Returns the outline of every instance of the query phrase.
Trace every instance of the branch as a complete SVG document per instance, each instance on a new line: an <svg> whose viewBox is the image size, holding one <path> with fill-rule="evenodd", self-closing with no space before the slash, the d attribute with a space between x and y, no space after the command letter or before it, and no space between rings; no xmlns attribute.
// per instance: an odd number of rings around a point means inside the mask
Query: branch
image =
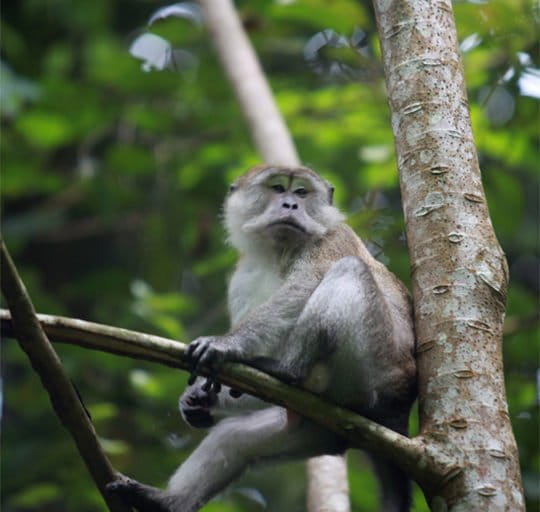
<svg viewBox="0 0 540 512"><path fill-rule="evenodd" d="M282 116L274 100L271 90L257 58L231 0L198 0L216 52L235 93L255 144L264 162L286 165L298 165L299 161L295 147Z"/></svg>
<svg viewBox="0 0 540 512"><path fill-rule="evenodd" d="M36 316L33 306L2 239L0 239L1 273L1 290L13 314L13 320L10 325L11 331L17 338L22 348L27 355L33 367L40 377L44 386L48 393L54 409L64 426L70 433L90 473L109 508L113 512L129 512L131 508L122 503L118 497L108 494L105 489L106 484L115 479L115 472L102 450L86 410L77 392L65 371L59 358L44 332Z"/></svg>
<svg viewBox="0 0 540 512"><path fill-rule="evenodd" d="M337 433L351 442L355 447L366 448L392 458L397 464L417 478L422 478L421 462L426 455L421 438L410 439L353 412L330 403L309 392L290 386L267 374L249 366L237 363L225 363L216 376L218 380L227 385L265 400L293 410ZM170 367L186 370L191 369L185 361L186 345L177 341L138 332L70 318L39 314L37 317L43 329L52 341L77 345L88 348L158 363ZM9 312L5 310L0 310L0 320L2 333L9 336L13 334L13 325Z"/></svg>

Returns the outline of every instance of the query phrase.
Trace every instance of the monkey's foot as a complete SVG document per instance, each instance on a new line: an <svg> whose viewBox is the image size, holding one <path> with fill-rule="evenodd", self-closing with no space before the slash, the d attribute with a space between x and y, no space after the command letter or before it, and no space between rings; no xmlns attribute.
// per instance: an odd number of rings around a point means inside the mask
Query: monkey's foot
<svg viewBox="0 0 540 512"><path fill-rule="evenodd" d="M171 500L164 491L141 483L122 474L118 474L117 479L106 486L108 492L119 495L125 503L136 508L140 512L178 512L172 506Z"/></svg>

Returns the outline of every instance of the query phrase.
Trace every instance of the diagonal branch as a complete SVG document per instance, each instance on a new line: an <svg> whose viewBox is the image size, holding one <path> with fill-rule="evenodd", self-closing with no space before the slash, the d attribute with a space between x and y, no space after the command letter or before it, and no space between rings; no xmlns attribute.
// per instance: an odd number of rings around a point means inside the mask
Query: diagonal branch
<svg viewBox="0 0 540 512"><path fill-rule="evenodd" d="M1 290L12 312L13 320L10 324L10 331L16 337L49 394L54 409L63 424L70 433L90 473L109 508L113 512L126 512L132 509L121 502L119 498L108 494L105 489L106 484L115 479L115 471L101 449L96 433L85 408L77 392L65 371L60 360L37 319L33 306L21 279L2 239L0 239L1 273Z"/></svg>
<svg viewBox="0 0 540 512"><path fill-rule="evenodd" d="M299 157L282 115L278 108L269 85L256 54L243 27L232 0L199 0L205 23L215 50L219 58L224 71L232 87L257 150L265 163L273 163L285 165L299 165Z"/></svg>
<svg viewBox="0 0 540 512"><path fill-rule="evenodd" d="M428 456L421 438L410 439L353 412L330 403L311 393L288 385L269 375L247 365L236 363L226 363L217 374L218 380L231 387L293 410L339 434L359 448L367 448L391 458L398 464L419 480L425 478L422 461ZM180 342L161 337L95 323L63 317L39 314L37 317L43 329L53 342L74 344L87 348L154 362L175 368L189 370L189 365L184 361L186 345ZM0 310L0 320L3 335L13 335L14 328L9 311ZM440 478L446 471L441 470Z"/></svg>

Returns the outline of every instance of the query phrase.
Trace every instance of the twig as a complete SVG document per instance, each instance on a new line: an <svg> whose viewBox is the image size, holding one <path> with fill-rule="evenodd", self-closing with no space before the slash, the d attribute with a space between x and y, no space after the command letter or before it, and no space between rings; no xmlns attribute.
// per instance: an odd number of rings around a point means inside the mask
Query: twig
<svg viewBox="0 0 540 512"><path fill-rule="evenodd" d="M30 299L13 263L4 243L0 238L1 274L1 289L13 315L12 331L30 360L33 367L40 377L56 413L65 427L70 433L90 473L109 508L113 512L128 512L132 509L121 502L119 498L108 494L105 489L106 484L115 479L115 472L102 450L91 422L83 405L60 360L41 327Z"/></svg>

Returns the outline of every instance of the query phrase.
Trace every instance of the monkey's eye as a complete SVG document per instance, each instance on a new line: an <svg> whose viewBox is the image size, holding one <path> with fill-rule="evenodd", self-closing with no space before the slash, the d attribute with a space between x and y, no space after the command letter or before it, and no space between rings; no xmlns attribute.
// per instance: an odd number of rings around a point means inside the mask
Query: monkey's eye
<svg viewBox="0 0 540 512"><path fill-rule="evenodd" d="M301 187L294 190L295 195L296 195L302 198L306 197L308 193L308 191L306 188L302 187Z"/></svg>
<svg viewBox="0 0 540 512"><path fill-rule="evenodd" d="M237 186L233 184L231 185L230 185L229 189L229 193L232 193L237 190Z"/></svg>
<svg viewBox="0 0 540 512"><path fill-rule="evenodd" d="M279 184L275 184L271 186L271 189L277 193L283 193L285 192L285 188L283 185Z"/></svg>

